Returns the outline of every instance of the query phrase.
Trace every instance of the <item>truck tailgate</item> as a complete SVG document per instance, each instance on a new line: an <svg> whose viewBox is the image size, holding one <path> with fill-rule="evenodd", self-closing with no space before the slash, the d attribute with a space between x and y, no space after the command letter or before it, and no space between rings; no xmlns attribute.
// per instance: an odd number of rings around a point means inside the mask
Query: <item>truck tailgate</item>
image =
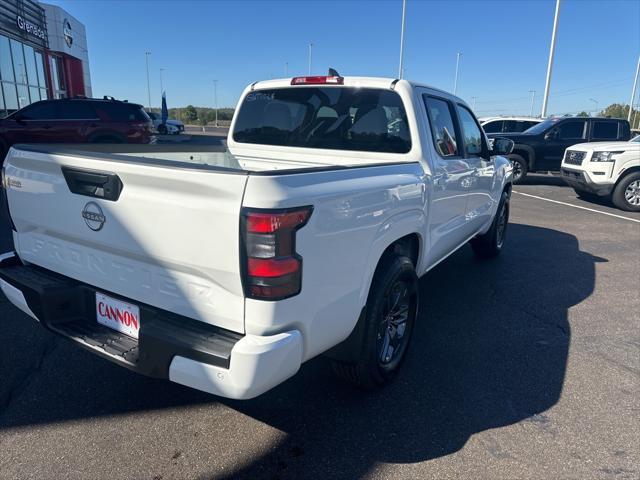
<svg viewBox="0 0 640 480"><path fill-rule="evenodd" d="M176 165L171 162L153 161L113 155L46 153L12 149L5 160L5 183L10 213L16 229L14 236L16 250L22 260L89 284L99 289L244 334L244 299L239 268L239 224L241 203L247 179L246 173L228 171L207 167Z"/></svg>

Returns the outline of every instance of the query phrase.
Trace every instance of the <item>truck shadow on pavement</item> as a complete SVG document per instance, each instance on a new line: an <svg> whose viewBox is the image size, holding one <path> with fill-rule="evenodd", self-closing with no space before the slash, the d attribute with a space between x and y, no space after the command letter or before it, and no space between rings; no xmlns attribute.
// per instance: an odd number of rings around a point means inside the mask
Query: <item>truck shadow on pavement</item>
<svg viewBox="0 0 640 480"><path fill-rule="evenodd" d="M508 243L500 259L477 261L467 246L421 279L422 310L404 368L392 386L374 393L362 393L334 379L327 362L322 357L308 362L295 377L257 399L243 402L221 399L170 383L141 377L56 338L26 318L9 320L0 336L3 345L12 345L0 351L0 431L8 428L218 402L286 434L265 453L231 472L211 471L201 478L248 478L361 477L380 463L415 463L447 455L460 450L475 433L524 421L540 429L554 428L546 412L559 400L564 382L570 339L568 309L591 295L595 282L595 262L605 261L580 250L577 238L569 234L540 227L510 224ZM483 439L483 447L496 459L505 458L509 446ZM226 414L225 419L208 419L211 437L216 437L215 421L234 421ZM0 314L6 316L10 306L2 300ZM140 431L137 442L143 443L150 432ZM252 442L252 438L233 439L235 445Z"/></svg>
<svg viewBox="0 0 640 480"><path fill-rule="evenodd" d="M575 236L544 228L511 224L509 242L501 258L491 261L476 261L469 248L464 248L421 279L421 315L404 368L392 386L379 392L363 394L346 387L334 387L327 367L314 364L284 385L251 402L225 402L234 408L287 434L286 439L269 453L224 478L301 478L313 472L331 477L358 478L379 463L415 463L447 455L461 449L474 433L523 421L530 422L540 429L554 428L545 412L559 400L563 386L570 340L568 309L591 295L595 282L595 263L603 260L581 251ZM508 457L509 446L483 440L487 452L496 459ZM220 478L213 471L210 478Z"/></svg>

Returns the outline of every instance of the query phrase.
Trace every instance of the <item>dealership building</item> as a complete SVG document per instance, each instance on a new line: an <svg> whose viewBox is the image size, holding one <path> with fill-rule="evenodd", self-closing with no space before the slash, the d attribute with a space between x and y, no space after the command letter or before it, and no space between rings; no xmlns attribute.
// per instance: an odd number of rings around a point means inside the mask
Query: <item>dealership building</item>
<svg viewBox="0 0 640 480"><path fill-rule="evenodd" d="M31 0L0 0L0 118L31 103L44 99L92 95L85 26L60 7Z"/></svg>

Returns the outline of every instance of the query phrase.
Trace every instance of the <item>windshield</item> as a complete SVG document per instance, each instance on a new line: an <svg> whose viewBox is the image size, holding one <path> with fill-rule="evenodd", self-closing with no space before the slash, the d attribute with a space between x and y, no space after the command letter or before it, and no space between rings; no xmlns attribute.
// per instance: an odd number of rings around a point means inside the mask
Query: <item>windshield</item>
<svg viewBox="0 0 640 480"><path fill-rule="evenodd" d="M381 89L338 87L294 87L250 92L245 98L240 107L232 138L237 142L245 143L313 148L402 153L409 152L411 143L406 113L400 97L396 92Z"/></svg>
<svg viewBox="0 0 640 480"><path fill-rule="evenodd" d="M630 140L632 142L640 143L640 135L637 136Z"/></svg>
<svg viewBox="0 0 640 480"><path fill-rule="evenodd" d="M559 118L549 118L531 127L523 132L527 134L539 134L545 131L559 121Z"/></svg>

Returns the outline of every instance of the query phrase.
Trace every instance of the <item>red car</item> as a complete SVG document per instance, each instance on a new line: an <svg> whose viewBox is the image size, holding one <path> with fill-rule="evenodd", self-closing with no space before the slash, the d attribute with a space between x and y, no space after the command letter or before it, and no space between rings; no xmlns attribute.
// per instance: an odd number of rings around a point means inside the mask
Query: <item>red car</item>
<svg viewBox="0 0 640 480"><path fill-rule="evenodd" d="M153 123L141 105L110 99L70 98L72 99L47 100L36 102L0 120L0 160L2 160L11 145L21 143L150 143L154 137L153 132Z"/></svg>

